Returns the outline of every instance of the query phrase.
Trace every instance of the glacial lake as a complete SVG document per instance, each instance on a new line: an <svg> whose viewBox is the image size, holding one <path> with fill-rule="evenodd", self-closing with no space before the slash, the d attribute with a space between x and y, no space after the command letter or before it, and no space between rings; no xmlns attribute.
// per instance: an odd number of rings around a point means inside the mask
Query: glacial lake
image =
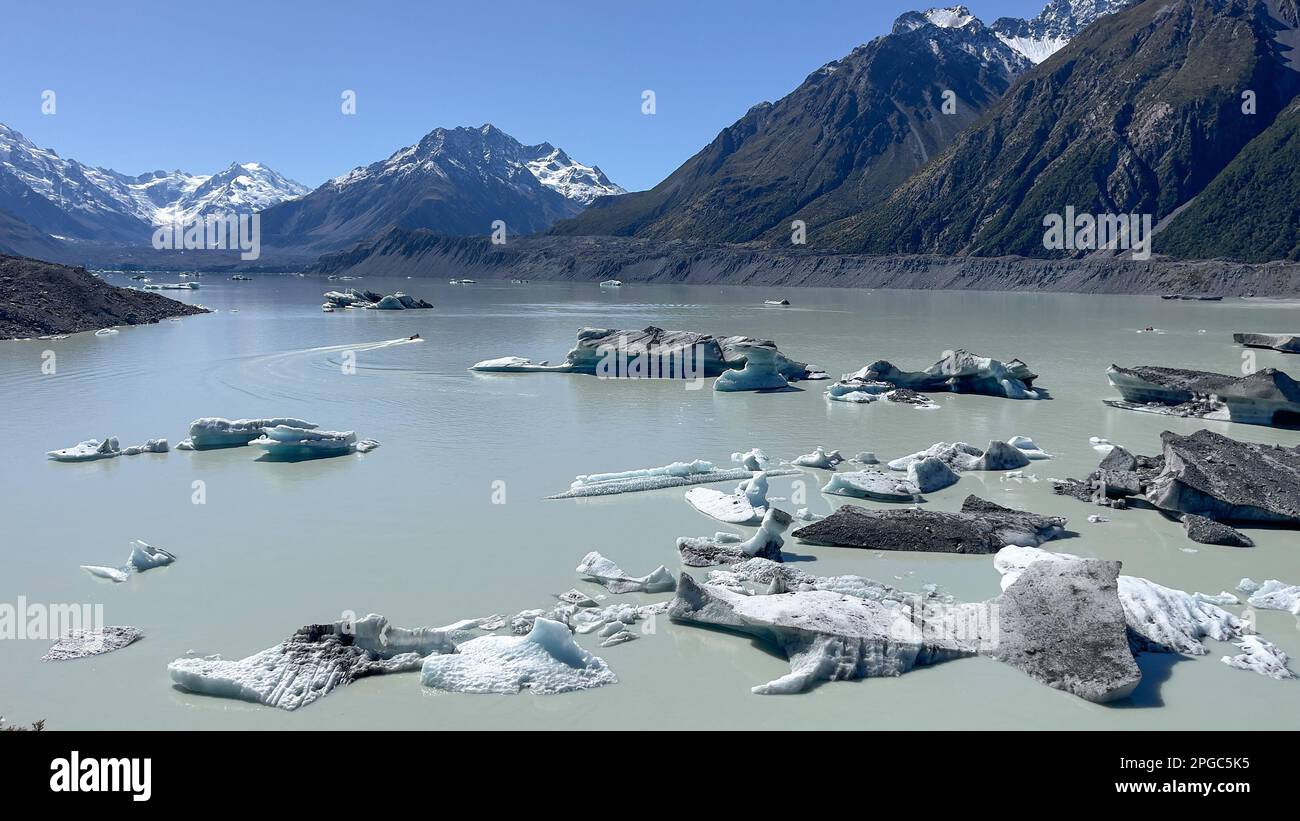
<svg viewBox="0 0 1300 821"><path fill-rule="evenodd" d="M302 626L375 611L406 627L553 606L553 595L573 588L603 594L573 572L582 555L597 549L634 575L678 565L674 540L728 529L687 506L681 488L582 500L544 501L580 475L703 458L730 467L730 453L757 447L786 460L821 446L894 458L942 441L986 442L1023 433L1057 457L1025 469L1037 482L978 472L927 498L933 509L955 510L971 492L1011 507L1068 517L1077 535L1046 548L1123 561L1124 572L1188 591L1233 591L1242 577L1300 583L1300 532L1252 529L1253 550L1197 545L1173 522L1147 510L1108 511L1053 494L1049 477L1086 477L1100 459L1088 439L1099 435L1138 453L1159 453L1159 432L1209 428L1244 440L1297 445L1300 432L1132 413L1106 407L1108 364L1154 364L1239 373L1243 351L1231 342L1232 331L1300 331L1300 304L1267 301L1171 302L1154 297L722 287L488 282L458 287L439 281L258 276L250 283L208 275L199 291L167 293L218 310L215 314L63 340L0 343L3 532L2 603L103 603L106 624L141 627L147 637L125 650L78 661L43 663L48 640L0 640L0 714L14 724L46 719L52 729L311 728L860 728L1300 729L1300 682L1272 680L1219 663L1234 647L1210 641L1205 657L1142 656L1143 683L1132 699L1104 707L1048 688L1009 666L985 659L958 660L889 679L824 684L799 696L757 696L749 689L789 672L781 655L747 638L658 620L639 640L603 649L594 635L578 638L613 668L619 684L561 696L448 694L423 689L416 673L364 679L294 713L184 692L172 686L166 664L189 652L238 658L277 644ZM1027 362L1054 399L1037 402L936 394L940 410L827 402L819 381L782 394L723 394L673 381L605 381L573 374L475 375L465 369L476 361L510 354L561 362L581 326L636 328L651 326L773 338L786 354L840 375L879 359L920 370L952 348ZM128 446L158 437L181 441L192 418L296 416L382 442L372 454L303 463L259 463L252 448L146 455L82 464L54 464L45 451L112 435ZM786 550L807 560L795 566L816 575L859 574L912 591L932 582L963 601L999 593L992 557L894 553L800 545L787 535ZM434 311L321 313L322 292L350 286L429 299ZM136 538L177 553L178 562L114 585L79 571L79 564L121 564ZM772 480L774 498L807 490L806 506L824 515L847 500L820 494L824 470ZM1300 660L1300 623L1287 613L1259 612L1259 632ZM1258 350L1258 364L1300 372L1300 358ZM45 350L56 353L57 374L42 374ZM670 598L662 594L607 598L642 603ZM369 346L420 333L420 344ZM204 482L205 504L193 504L195 481ZM783 296L794 305L766 308L762 300Z"/></svg>

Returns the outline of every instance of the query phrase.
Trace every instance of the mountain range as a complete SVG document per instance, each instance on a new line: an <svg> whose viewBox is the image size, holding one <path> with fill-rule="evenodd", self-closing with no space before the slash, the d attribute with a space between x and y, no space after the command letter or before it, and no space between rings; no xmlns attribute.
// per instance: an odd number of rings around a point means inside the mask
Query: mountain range
<svg viewBox="0 0 1300 821"><path fill-rule="evenodd" d="M323 251L338 249L391 225L407 228L428 228L449 235L490 235L494 221L503 220L508 235L542 232L558 220L576 215L596 198L624 193L598 167L582 165L548 142L527 147L493 125L486 124L479 128L434 129L416 144L400 149L387 159L350 172L324 184L303 197L267 209L262 216L263 242L276 248Z"/></svg>
<svg viewBox="0 0 1300 821"><path fill-rule="evenodd" d="M1124 0L1053 0L1035 20L1001 19L989 28L963 6L908 13L898 18L891 32L814 71L799 87L776 103L760 103L652 190L597 202L579 218L556 226L555 233L622 236L716 242L790 242L792 221L801 220L809 227L809 245L815 245L819 228L864 211L884 199L938 155L1003 97L1015 80L1054 53L1096 19L1126 6Z"/></svg>
<svg viewBox="0 0 1300 821"><path fill-rule="evenodd" d="M339 273L349 265L375 270L366 260L425 259L444 253L486 264L495 252L439 238L487 236L500 219L511 237L549 232L544 253L558 253L567 238L580 256L598 245L576 239L610 237L653 243L848 254L1057 259L1115 254L1045 247L1044 220L1063 213L1149 215L1155 228L1155 252L1181 259L1300 260L1300 0L1053 0L1033 19L1002 18L987 26L962 5L903 14L888 33L821 67L776 103L759 103L651 190L627 194L596 166L579 163L549 143L527 146L494 127L436 129L414 144L308 191L256 164L234 165L211 178L160 172L133 177L64 160L0 126L0 247L52 257L65 240L120 241L161 220L229 207L260 210L264 246L299 260L328 255L319 265ZM628 259L657 255L640 244Z"/></svg>
<svg viewBox="0 0 1300 821"><path fill-rule="evenodd" d="M0 230L0 247L33 244L31 233L60 240L137 244L148 244L153 226L228 211L259 210L306 193L307 188L258 163L234 163L215 175L198 175L180 171L154 171L131 177L110 169L91 167L74 160L62 158L55 151L37 146L20 133L0 123L0 212L8 230Z"/></svg>

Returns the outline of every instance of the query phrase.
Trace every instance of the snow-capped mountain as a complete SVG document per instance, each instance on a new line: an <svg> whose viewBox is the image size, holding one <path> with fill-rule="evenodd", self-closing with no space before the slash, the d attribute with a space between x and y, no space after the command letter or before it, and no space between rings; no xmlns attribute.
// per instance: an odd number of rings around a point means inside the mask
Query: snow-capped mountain
<svg viewBox="0 0 1300 821"><path fill-rule="evenodd" d="M227 211L244 212L260 210L306 193L307 188L257 163L234 164L216 175L196 175L181 171L152 171L134 177L109 169L90 167L32 143L20 133L0 123L0 208L39 230L58 237L117 242L146 242L152 226Z"/></svg>
<svg viewBox="0 0 1300 821"><path fill-rule="evenodd" d="M1004 19L988 27L963 5L904 13L889 33L816 70L785 98L757 105L652 190L594 202L584 213L555 227L556 234L619 235L712 242L789 241L791 220L801 220L811 229L854 216L878 202L943 151L1007 91L1015 80L1098 17L1125 6L1124 0L1052 0L1033 21Z"/></svg>
<svg viewBox="0 0 1300 821"><path fill-rule="evenodd" d="M1101 17L1119 11L1132 4L1136 0L1051 0L1042 12L1032 20L1004 17L994 22L992 28L1003 42L1035 64L1040 63L1065 46L1087 26Z"/></svg>
<svg viewBox="0 0 1300 821"><path fill-rule="evenodd" d="M399 150L387 159L354 170L328 182L302 198L268 209L262 216L263 235L279 248L336 249L394 224L409 228L425 228L447 235L489 234L496 219L504 221L512 234L533 233L545 229L559 219L574 216L599 196L624 193L596 167L579 163L548 142L528 147L489 123L479 128L435 129L415 144Z"/></svg>

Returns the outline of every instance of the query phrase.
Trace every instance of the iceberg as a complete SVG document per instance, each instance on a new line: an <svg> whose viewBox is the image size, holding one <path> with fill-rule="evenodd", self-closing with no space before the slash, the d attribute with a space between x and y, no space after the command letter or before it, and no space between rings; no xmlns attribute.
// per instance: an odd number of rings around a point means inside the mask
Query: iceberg
<svg viewBox="0 0 1300 821"><path fill-rule="evenodd" d="M993 600L969 604L940 602L919 596L895 597L888 586L866 585L864 598L824 589L788 590L784 568L773 571L773 590L759 594L721 584L701 584L683 572L667 614L675 621L705 625L748 635L776 646L789 660L791 673L751 689L755 694L791 694L805 691L816 682L902 675L915 667L978 655L988 656L1016 667L1041 682L1097 703L1129 696L1142 677L1129 649L1123 613L1113 589L1119 563L1095 560L1068 565L1045 563L1030 567L1015 585Z"/></svg>
<svg viewBox="0 0 1300 821"><path fill-rule="evenodd" d="M46 654L42 657L42 661L64 661L98 655L119 650L143 638L143 632L137 628L124 626L111 626L97 629L73 630L56 640Z"/></svg>
<svg viewBox="0 0 1300 821"><path fill-rule="evenodd" d="M829 482L821 489L823 493L876 500L886 502L908 502L917 501L921 494L920 488L913 482L896 478L873 468L860 471L836 473L831 476Z"/></svg>
<svg viewBox="0 0 1300 821"><path fill-rule="evenodd" d="M1174 653L1199 656L1210 652L1202 641L1207 638L1223 642L1243 642L1254 633L1251 625L1201 595L1168 588L1143 578L1118 575L1116 585L1128 629L1131 652ZM1048 552L1037 548L1009 546L998 553L993 564L1002 576L1003 589L1010 587L1026 569L1040 563L1068 564L1089 561L1070 554ZM1248 669L1273 677L1277 656L1261 643L1249 642L1251 646L1244 654L1258 653L1253 661L1237 657L1236 663L1224 661L1237 668ZM1285 670L1285 653L1281 663Z"/></svg>
<svg viewBox="0 0 1300 821"><path fill-rule="evenodd" d="M714 384L714 390L722 392L759 391L786 390L790 383L778 368L777 357L779 353L773 344L741 342L732 346L730 350L734 357L743 357L745 365L739 370L728 370L719 375Z"/></svg>
<svg viewBox="0 0 1300 821"><path fill-rule="evenodd" d="M1038 377L1022 361L1015 359L1005 363L995 359L975 355L963 350L945 352L944 358L921 372L905 372L886 360L877 361L846 377L841 381L858 380L864 382L887 382L895 387L921 391L946 391L994 396L1018 400L1037 400L1046 398L1046 392L1033 389L1033 384Z"/></svg>
<svg viewBox="0 0 1300 821"><path fill-rule="evenodd" d="M293 418L242 419L232 420L219 417L209 417L195 420L191 423L188 438L177 445L180 450L200 450L244 446L263 435L264 429L282 426L311 430L317 428L316 424Z"/></svg>
<svg viewBox="0 0 1300 821"><path fill-rule="evenodd" d="M386 296L367 290L348 289L344 291L329 291L324 294L325 305L335 308L347 308L358 307L368 309L385 310L430 309L434 306L423 300L417 299L401 292Z"/></svg>
<svg viewBox="0 0 1300 821"><path fill-rule="evenodd" d="M83 565L81 569L94 576L118 583L126 581L132 574L173 564L177 556L161 548L155 547L139 540L132 540L131 545L131 552L126 563L119 567Z"/></svg>
<svg viewBox="0 0 1300 821"><path fill-rule="evenodd" d="M1066 519L1010 509L971 495L964 500L961 511L956 513L915 509L880 511L853 505L844 505L830 516L794 531L793 536L810 544L894 551L910 551L967 554L993 554L1010 544L1034 546L1064 536Z"/></svg>
<svg viewBox="0 0 1300 821"><path fill-rule="evenodd" d="M732 453L731 460L742 465L746 470L755 471L762 471L767 469L771 462L771 458L764 452L758 448L754 448L749 451L742 453Z"/></svg>
<svg viewBox="0 0 1300 821"><path fill-rule="evenodd" d="M546 497L551 500L598 496L749 479L755 472L747 468L718 469L711 462L696 460L691 462L676 462L665 466L602 474L595 474L577 477L568 491ZM766 471L769 476L797 475L797 469L775 469Z"/></svg>
<svg viewBox="0 0 1300 821"><path fill-rule="evenodd" d="M597 582L613 593L618 594L635 592L652 593L669 592L675 589L675 580L665 567L661 565L649 574L639 577L631 577L611 560L603 556L597 551L590 551L582 560L575 570L585 578Z"/></svg>
<svg viewBox="0 0 1300 821"><path fill-rule="evenodd" d="M792 464L804 467L832 470L844 460L838 450L827 452L823 447L819 446L811 453L799 456L792 460Z"/></svg>
<svg viewBox="0 0 1300 821"><path fill-rule="evenodd" d="M122 454L117 437L108 437L104 440L90 439L68 448L46 452L48 458L54 461L65 462L83 462L116 457Z"/></svg>
<svg viewBox="0 0 1300 821"><path fill-rule="evenodd" d="M1274 644L1254 635L1247 635L1234 644L1242 651L1239 655L1222 657L1221 661L1233 668L1251 671L1276 680L1296 679L1296 675L1289 667L1290 656Z"/></svg>
<svg viewBox="0 0 1300 821"><path fill-rule="evenodd" d="M428 656L421 667L421 682L425 687L452 692L469 693L516 694L526 689L538 694L552 694L588 689L616 683L618 679L603 660L580 647L574 640L566 625L544 618L537 618L528 636L485 636L465 642L453 654Z"/></svg>
<svg viewBox="0 0 1300 821"><path fill-rule="evenodd" d="M960 482L960 477L945 462L935 457L928 457L920 461L912 463L907 470L908 481L919 489L921 493L931 493L945 488Z"/></svg>
<svg viewBox="0 0 1300 821"><path fill-rule="evenodd" d="M776 508L768 508L757 533L749 539L743 541L733 534L720 533L711 538L707 537L697 538L684 537L677 540L677 548L683 564L694 567L707 567L740 562L750 558L759 557L776 562L782 562L781 549L784 543L782 535L793 520L789 514Z"/></svg>
<svg viewBox="0 0 1300 821"><path fill-rule="evenodd" d="M331 624L307 625L278 645L240 660L226 660L218 655L180 658L168 665L168 672L176 686L194 693L249 701L292 711L321 699L336 688L367 676L417 670L427 655L456 652L455 642L479 627L476 620L463 621L443 628L406 629L392 626L384 616L371 614L354 622L345 620Z"/></svg>
<svg viewBox="0 0 1300 821"><path fill-rule="evenodd" d="M109 437L102 441L94 439L84 441L68 448L47 452L47 457L53 461L66 462L83 462L122 456L133 456L145 453L166 453L169 449L168 441L164 439L152 439L141 445L122 448L117 437Z"/></svg>
<svg viewBox="0 0 1300 821"><path fill-rule="evenodd" d="M1268 580L1249 592L1248 605L1260 609L1277 610L1300 616L1300 585L1289 585L1277 580Z"/></svg>
<svg viewBox="0 0 1300 821"><path fill-rule="evenodd" d="M1030 464L1030 458L1025 452L1003 441L991 441L985 451L963 442L950 443L944 442L937 443L924 450L888 462L889 469L907 472L914 464L930 459L938 459L955 472L978 471L1003 471L1019 469Z"/></svg>
<svg viewBox="0 0 1300 821"><path fill-rule="evenodd" d="M1273 368L1265 368L1244 376L1235 376L1210 372L1152 366L1121 367L1112 364L1107 373L1110 384L1119 391L1122 400L1103 400L1106 405L1117 408L1184 418L1204 418L1267 426L1290 427L1300 415L1300 385L1286 373Z"/></svg>
<svg viewBox="0 0 1300 821"><path fill-rule="evenodd" d="M707 488L694 488L686 493L686 501L698 511L725 523L738 525L758 523L767 510L768 472L758 472L740 484L734 492L730 494Z"/></svg>
<svg viewBox="0 0 1300 821"><path fill-rule="evenodd" d="M372 439L358 441L355 432L323 431L285 425L266 428L262 436L253 440L248 444L266 451L265 458L274 461L298 461L310 459L335 457L358 452L369 452L380 445Z"/></svg>

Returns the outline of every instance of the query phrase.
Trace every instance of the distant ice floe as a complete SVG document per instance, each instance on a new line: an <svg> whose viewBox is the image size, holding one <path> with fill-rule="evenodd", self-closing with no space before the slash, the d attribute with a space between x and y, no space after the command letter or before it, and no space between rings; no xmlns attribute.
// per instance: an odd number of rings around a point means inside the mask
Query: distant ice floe
<svg viewBox="0 0 1300 821"><path fill-rule="evenodd" d="M560 499L599 496L746 479L750 478L754 471L747 468L717 469L713 463L702 460L695 460L691 462L675 462L665 466L609 473L578 476L571 485L568 491L545 498ZM792 469L776 469L767 472L773 476L793 475L799 472Z"/></svg>
<svg viewBox="0 0 1300 821"><path fill-rule="evenodd" d="M940 406L927 396L909 388L900 388L888 382L865 379L855 375L845 375L841 380L829 386L824 395L828 400L853 404L868 404L883 400L898 404L905 404L928 410L938 409Z"/></svg>
<svg viewBox="0 0 1300 821"><path fill-rule="evenodd" d="M767 496L769 485L767 472L757 472L743 482L730 494L708 488L695 488L685 494L686 501L698 511L725 523L740 525L757 523L762 519L768 508Z"/></svg>
<svg viewBox="0 0 1300 821"><path fill-rule="evenodd" d="M42 657L42 661L64 661L104 654L124 648L143 638L144 633L137 628L124 626L110 626L105 628L73 630L56 640L46 654Z"/></svg>
<svg viewBox="0 0 1300 821"><path fill-rule="evenodd" d="M264 428L264 434L248 443L266 452L266 458L273 461L294 461L341 456L353 453L365 453L379 447L379 443L372 439L359 440L355 432L323 431L285 425Z"/></svg>
<svg viewBox="0 0 1300 821"><path fill-rule="evenodd" d="M286 641L241 660L227 660L218 655L177 659L167 667L174 684L185 690L206 695L250 701L291 711L315 702L337 688L367 676L418 670L426 656L456 652L456 641L466 638L479 627L479 620L466 620L446 627L409 629L392 626L384 616L371 614L359 620L304 626Z"/></svg>
<svg viewBox="0 0 1300 821"><path fill-rule="evenodd" d="M670 592L675 589L675 579L663 564L647 575L638 577L631 576L614 562L594 550L585 555L575 570L586 579L597 582L613 593L620 594L635 592L650 593Z"/></svg>
<svg viewBox="0 0 1300 821"><path fill-rule="evenodd" d="M1005 362L975 355L963 350L946 352L943 358L925 370L917 372L905 372L886 360L877 361L852 374L846 375L841 381L845 393L853 393L852 384L887 383L896 388L923 392L944 391L987 395L1019 400L1036 400L1047 398L1045 393L1032 387L1038 377L1022 361L1015 359Z"/></svg>
<svg viewBox="0 0 1300 821"><path fill-rule="evenodd" d="M766 453L756 447L746 452L742 453L737 452L731 455L731 460L742 465L746 470L755 471L762 471L767 469L770 465L772 460Z"/></svg>
<svg viewBox="0 0 1300 821"><path fill-rule="evenodd" d="M82 565L81 569L93 576L119 583L126 581L132 574L172 564L176 559L175 555L161 548L153 546L139 540L132 540L131 545L131 552L125 564L119 567Z"/></svg>
<svg viewBox="0 0 1300 821"><path fill-rule="evenodd" d="M386 296L367 290L348 289L344 291L329 291L324 294L325 301L324 305L334 308L358 308L380 310L430 309L434 306L423 300L415 298L401 292Z"/></svg>
<svg viewBox="0 0 1300 821"><path fill-rule="evenodd" d="M179 450L201 450L245 446L263 435L264 429L285 426L300 429L312 430L318 427L315 423L293 418L242 419L234 420L218 417L209 417L195 420L191 423L188 438L177 445Z"/></svg>
<svg viewBox="0 0 1300 821"><path fill-rule="evenodd" d="M87 440L69 448L47 452L47 457L53 461L66 462L83 462L123 456L132 456L144 453L166 453L170 449L167 439L150 439L143 445L121 448L117 437L108 437L102 441L94 439Z"/></svg>
<svg viewBox="0 0 1300 821"><path fill-rule="evenodd" d="M453 692L487 694L516 694L526 689L538 694L552 694L590 689L616 683L618 679L603 660L579 646L566 625L544 618L537 618L528 636L485 636L462 643L452 654L430 656L424 660L421 669L421 683L428 688Z"/></svg>

